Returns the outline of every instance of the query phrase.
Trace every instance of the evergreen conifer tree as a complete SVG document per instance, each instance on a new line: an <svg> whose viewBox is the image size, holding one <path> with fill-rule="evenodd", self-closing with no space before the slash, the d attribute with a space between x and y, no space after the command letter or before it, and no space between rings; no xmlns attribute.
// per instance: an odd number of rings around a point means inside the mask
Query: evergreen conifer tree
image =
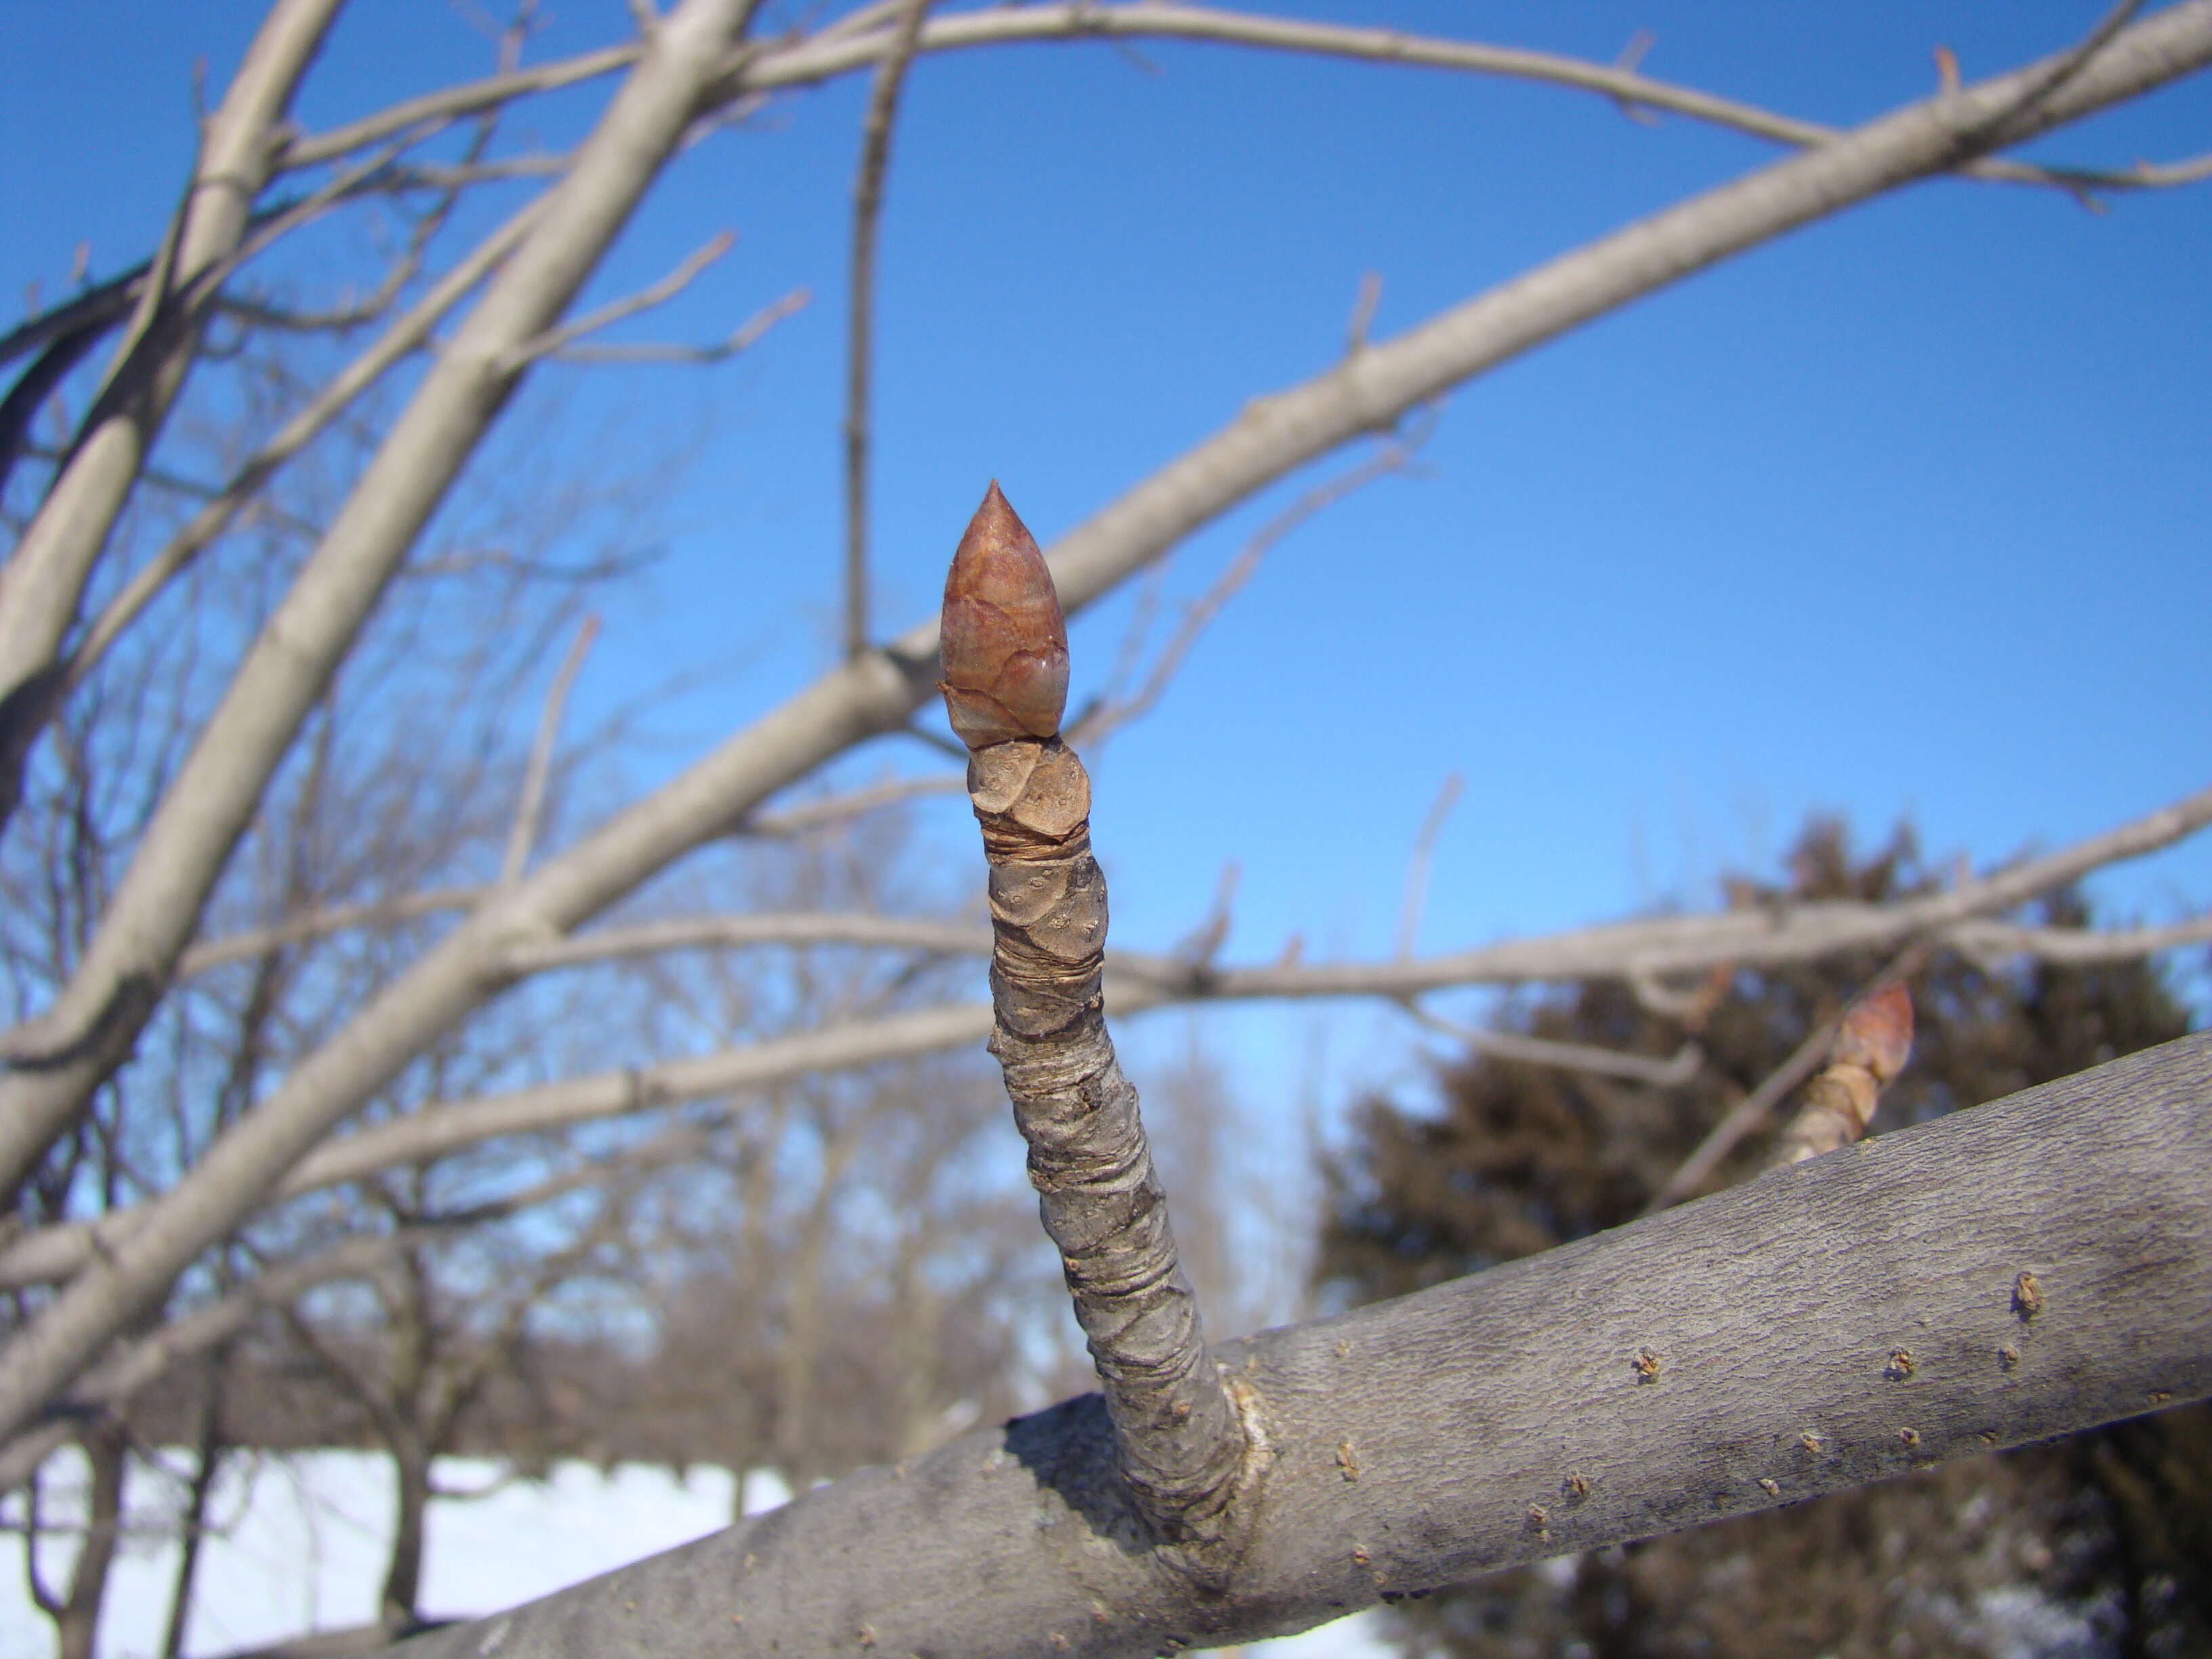
<svg viewBox="0 0 2212 1659"><path fill-rule="evenodd" d="M2212 1653L2212 1408L2197 1406L1801 1505L1492 1577L1397 1610L1406 1652L1475 1659L1587 1655L1595 1659L1765 1659L1779 1655L2197 1655ZM1340 1304L1395 1296L1634 1220L1727 1109L1753 1090L1885 966L1873 957L1717 975L1686 1014L1654 1012L1619 981L1590 982L1506 1011L1504 1026L1533 1036L1665 1058L1694 1040L1706 1060L1689 1083L1668 1089L1475 1053L1442 1068L1435 1104L1369 1100L1334 1167L1316 1275L1326 1300ZM2000 965L1937 951L1911 972L1917 1030L1911 1065L1883 1097L1875 1133L1964 1109L2186 1034L2190 1014L2153 963ZM1861 858L1838 821L1811 823L1789 857L1784 883L1728 882L1731 904L1764 907L1825 899L1889 900L1940 886L1908 829ZM1762 1169L1787 1107L1714 1171L1706 1190L1749 1177ZM2075 926L2089 920L2081 895L2064 891L2043 902L2039 921Z"/></svg>

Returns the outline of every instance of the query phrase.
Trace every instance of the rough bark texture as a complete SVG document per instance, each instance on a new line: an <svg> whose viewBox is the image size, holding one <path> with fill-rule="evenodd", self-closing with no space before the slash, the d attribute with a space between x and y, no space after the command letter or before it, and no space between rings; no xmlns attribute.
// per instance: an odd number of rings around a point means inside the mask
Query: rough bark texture
<svg viewBox="0 0 2212 1659"><path fill-rule="evenodd" d="M1064 618L1041 552L994 482L960 544L948 578L944 611L944 692L954 728L972 748L967 786L984 837L994 933L992 1053L1000 1062L1047 1231L1058 1247L1075 1311L1102 1382L1122 1475L1151 1534L1200 1548L1184 1559L1194 1571L1212 1571L1248 1448L1229 1394L1206 1354L1194 1297L1182 1269L1133 1085L1120 1068L1103 1018L1103 984L1108 916L1105 882L1090 848L1090 782L1079 758L1057 737L1069 671Z"/></svg>
<svg viewBox="0 0 2212 1659"><path fill-rule="evenodd" d="M767 1516L508 1613L420 1639L407 1654L562 1656L1144 1654L1282 1632L1504 1566L1682 1528L2212 1395L2212 1036L2197 1036L1978 1109L1785 1169L1704 1200L1432 1291L1215 1350L1247 1390L1268 1462L1237 1569L1218 1586L1198 1586L1144 1545L1112 1465L1112 1431L1095 1395L972 1435L911 1464L866 1470ZM2040 1298L2029 1317L2017 1294L2025 1271Z"/></svg>
<svg viewBox="0 0 2212 1659"><path fill-rule="evenodd" d="M970 790L990 862L990 900L997 939L991 976L996 1026L989 1047L1002 1066L1045 1226L1060 1250L1066 1281L1101 1379L1121 1449L1119 1462L1145 1515L1166 1536L1217 1539L1246 1443L1227 1394L1204 1352L1196 1304L1177 1259L1164 1197L1155 1174L1133 1086L1121 1070L1103 1018L1101 986L1107 911L1105 883L1089 847L1089 782L1079 759L1057 739L1001 743L980 751L970 763Z"/></svg>

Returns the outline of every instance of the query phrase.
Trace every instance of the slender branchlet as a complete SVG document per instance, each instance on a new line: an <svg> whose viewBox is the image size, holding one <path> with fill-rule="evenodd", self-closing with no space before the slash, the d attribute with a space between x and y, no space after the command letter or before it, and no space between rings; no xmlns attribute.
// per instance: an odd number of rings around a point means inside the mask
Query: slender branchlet
<svg viewBox="0 0 2212 1659"><path fill-rule="evenodd" d="M1164 1194L1155 1175L1134 1088L1120 1068L1103 1018L1101 984L1108 916L1105 883L1091 851L1089 778L1058 734L1067 686L1066 629L1050 575L1033 539L994 483L961 542L947 582L943 618L941 684L954 728L971 750L967 784L985 842L994 930L992 1051L1000 1062L1046 1228L1056 1244L1116 1433L1120 1465L1138 1510L1164 1540L1203 1546L1222 1540L1247 1442L1237 1415L1203 1346L1196 1302L1179 1265Z"/></svg>
<svg viewBox="0 0 2212 1659"><path fill-rule="evenodd" d="M1808 1085L1803 1106L1780 1140L1773 1162L1778 1165L1797 1163L1850 1145L1864 1137L1882 1091L1903 1069L1911 1050L1915 1020L1910 994L1902 980L1893 979L1863 996L1846 1013L1829 1052L1826 1066Z"/></svg>

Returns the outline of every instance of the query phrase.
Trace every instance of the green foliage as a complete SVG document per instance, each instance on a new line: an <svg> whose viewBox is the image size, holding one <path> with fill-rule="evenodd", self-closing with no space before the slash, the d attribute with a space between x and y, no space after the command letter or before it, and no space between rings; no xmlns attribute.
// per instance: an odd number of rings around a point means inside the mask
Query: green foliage
<svg viewBox="0 0 2212 1659"><path fill-rule="evenodd" d="M1480 1659L1575 1654L1609 1659L1756 1659L1783 1654L2212 1654L2212 1411L2193 1407L2043 1448L1985 1458L1737 1522L1508 1573L1399 1609L1406 1652ZM1316 1273L1324 1297L1340 1304L1393 1296L1632 1221L1730 1105L1751 1091L1885 965L1868 955L1800 967L1717 975L1681 1018L1650 1012L1620 983L1599 981L1508 1011L1505 1025L1533 1036L1662 1057L1695 1040L1707 1058L1693 1081L1673 1090L1475 1054L1440 1068L1437 1105L1370 1100L1358 1114L1352 1145L1334 1164ZM1911 978L1917 1029L1911 1063L1883 1099L1875 1133L1969 1107L2186 1034L2189 1015L2151 964L1983 964L1939 951ZM1841 823L1819 820L1799 840L1781 885L1730 880L1729 903L1751 908L1824 899L1892 900L1942 887L1905 829L1861 859ZM1789 1106L1711 1176L1708 1189L1748 1177L1762 1167ZM2075 926L2089 920L2086 902L2069 891L2039 904L2033 920Z"/></svg>

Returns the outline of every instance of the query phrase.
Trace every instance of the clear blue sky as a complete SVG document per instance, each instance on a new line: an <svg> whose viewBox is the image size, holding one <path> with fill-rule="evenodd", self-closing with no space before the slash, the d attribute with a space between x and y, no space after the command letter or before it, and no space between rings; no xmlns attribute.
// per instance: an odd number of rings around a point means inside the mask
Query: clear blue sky
<svg viewBox="0 0 2212 1659"><path fill-rule="evenodd" d="M1411 839L1443 776L1461 770L1469 787L1439 846L1422 945L1446 948L1711 897L1722 868L1765 868L1811 810L1841 811L1870 836L1909 814L1932 849L1986 860L2090 834L2212 781L2212 185L2118 199L2101 216L2048 192L1939 180L1742 257L1507 366L1454 396L1419 477L1383 482L1294 536L1216 626L1160 710L1103 757L1097 823L1124 943L1163 947L1200 920L1224 860L1244 867L1233 955L1389 950ZM960 526L994 475L1046 542L1270 391L1334 360L1362 272L1380 273L1384 336L1611 228L1762 163L1769 147L1673 118L1646 127L1587 94L1431 72L1153 44L1024 48L924 61L914 72L885 216L876 501L881 630L926 614ZM726 226L738 251L632 337L705 339L799 284L816 303L732 368L557 374L586 447L611 458L690 445L694 457L653 531L671 552L652 579L612 606L584 696L608 702L681 668L717 670L666 719L660 770L803 685L829 661L836 586L842 293L860 82L784 101L690 151L650 202L593 291L628 291ZM228 73L257 8L88 0L0 9L0 236L11 279L60 289L80 239L109 272L152 246L185 167L192 57ZM2065 43L2096 15L2093 5L1443 4L1442 0L1294 0L1279 9L1610 58L1649 27L1648 72L1842 125L1929 92L1940 40L1977 76ZM356 0L301 106L316 128L480 68L486 49L456 9L414 0ZM2212 149L2212 81L2203 77L2044 143L2035 154L2118 165ZM2212 902L2212 843L2108 877L2097 889L2119 913L2161 919ZM1180 550L1168 591L1197 592L1295 483ZM618 0L566 0L533 57L604 43L629 27ZM1104 674L1128 608L1115 603L1077 627L1078 687ZM565 143L598 93L525 107L517 127ZM1252 1015L1238 1039L1286 1054L1291 1024ZM931 763L909 743L860 757L864 768ZM931 823L965 849L964 806L948 802Z"/></svg>

